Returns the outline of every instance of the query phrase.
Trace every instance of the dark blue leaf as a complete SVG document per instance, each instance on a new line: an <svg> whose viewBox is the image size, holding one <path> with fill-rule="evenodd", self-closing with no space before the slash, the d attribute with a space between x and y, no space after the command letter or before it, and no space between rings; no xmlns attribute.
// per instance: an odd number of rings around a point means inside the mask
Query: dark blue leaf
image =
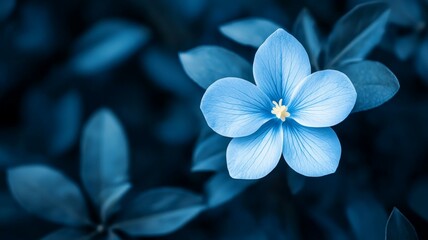
<svg viewBox="0 0 428 240"><path fill-rule="evenodd" d="M415 230L413 226L409 221L395 206L389 217L386 225L385 234L385 240L417 240L418 238Z"/></svg>
<svg viewBox="0 0 428 240"><path fill-rule="evenodd" d="M90 224L87 208L82 193L76 185L62 174L48 167L39 165L33 165L29 166L19 167L8 170L8 181L10 189L13 195L23 208L36 215L47 220L70 226L80 226Z"/></svg>
<svg viewBox="0 0 428 240"><path fill-rule="evenodd" d="M397 56L402 60L406 60L411 56L413 55L417 47L419 42L419 38L418 34L414 33L408 35L397 37L397 39L395 43L395 47L394 49Z"/></svg>
<svg viewBox="0 0 428 240"><path fill-rule="evenodd" d="M300 13L293 27L293 34L300 42L305 48L309 56L310 60L312 66L317 70L319 69L318 60L319 55L321 50L321 44L317 26L315 21L310 13L305 9L300 12Z"/></svg>
<svg viewBox="0 0 428 240"><path fill-rule="evenodd" d="M71 147L75 142L77 138L79 133L82 115L82 104L80 96L78 93L79 92L71 91L66 94L60 99L58 101L54 107L52 114L53 119L52 120L54 124L51 129L52 133L49 149L50 153L56 155L61 153L65 151Z"/></svg>
<svg viewBox="0 0 428 240"><path fill-rule="evenodd" d="M413 27L423 22L422 14L421 11L422 7L419 0L387 0L388 3L391 9L391 15L390 20L394 23L402 26Z"/></svg>
<svg viewBox="0 0 428 240"><path fill-rule="evenodd" d="M353 112L363 111L377 107L381 105L390 99L396 94L400 87L398 80L392 72L385 66L379 62L367 61L361 61L348 64L341 67L338 69L347 75L353 83L357 93L357 100L353 110Z"/></svg>
<svg viewBox="0 0 428 240"><path fill-rule="evenodd" d="M287 174L287 179L288 185L292 194L294 194L294 195L300 192L303 188L305 184L306 177L296 172L290 168L286 168L288 169Z"/></svg>
<svg viewBox="0 0 428 240"><path fill-rule="evenodd" d="M109 109L100 109L90 119L84 128L81 145L81 176L84 185L95 205L99 207L101 215L104 221L108 217L107 213L108 209L105 205L108 203L106 193L115 194L110 190L128 184L128 165L129 157L127 140L123 129L119 121Z"/></svg>
<svg viewBox="0 0 428 240"><path fill-rule="evenodd" d="M350 61L361 60L379 43L383 35L390 11L388 9L386 3L378 2L372 2L359 5L353 9L339 20L335 25L327 41L325 58L326 68L333 68Z"/></svg>
<svg viewBox="0 0 428 240"><path fill-rule="evenodd" d="M90 240L90 236L91 234L79 229L71 228L62 228L42 238L42 240Z"/></svg>
<svg viewBox="0 0 428 240"><path fill-rule="evenodd" d="M106 219L106 218L119 210L119 203L123 196L128 192L131 187L132 186L128 183L124 183L124 184L117 186L115 186L109 189L104 190L101 194L102 201L103 203L101 211L102 217L102 219Z"/></svg>
<svg viewBox="0 0 428 240"><path fill-rule="evenodd" d="M120 238L117 234L112 231L109 231L107 236L106 240L120 240L123 238Z"/></svg>
<svg viewBox="0 0 428 240"><path fill-rule="evenodd" d="M124 210L123 215L112 228L121 230L132 236L156 236L168 234L180 228L189 221L198 215L205 207L202 197L186 190L177 188L159 188L141 194Z"/></svg>
<svg viewBox="0 0 428 240"><path fill-rule="evenodd" d="M190 78L200 86L205 89L218 79L226 77L236 77L248 80L252 80L252 67L247 61L238 55L224 48L216 46L201 46L185 52L180 53L179 57L186 73Z"/></svg>
<svg viewBox="0 0 428 240"><path fill-rule="evenodd" d="M145 50L141 58L141 63L143 67L145 72L149 75L149 79L154 81L158 86L165 90L187 98L195 98L200 97L198 93L202 91L191 81L184 71L178 58L175 52L170 54L163 49L159 47L152 47L152 48Z"/></svg>
<svg viewBox="0 0 428 240"><path fill-rule="evenodd" d="M277 24L270 21L266 19L260 18L247 18L228 23L220 27L220 31L227 37L241 44L250 46L258 48L273 32L280 28Z"/></svg>
<svg viewBox="0 0 428 240"><path fill-rule="evenodd" d="M97 73L108 69L115 66L123 61L139 49L148 39L149 35L148 30L144 27L128 21L118 19L102 20L96 24L91 28L79 39L74 47L74 52L73 57L70 63L73 70L77 71L78 73L88 75Z"/></svg>
<svg viewBox="0 0 428 240"><path fill-rule="evenodd" d="M206 135L201 138L196 145L193 155L192 171L218 171L226 169L226 149L230 141L230 139L221 136L212 132L208 135Z"/></svg>
<svg viewBox="0 0 428 240"><path fill-rule="evenodd" d="M416 59L416 69L419 74L419 76L426 82L424 83L428 83L428 76L427 72L428 66L428 53L427 55L428 49L428 37L426 37L424 41L420 47L419 46L418 51L415 61Z"/></svg>
<svg viewBox="0 0 428 240"><path fill-rule="evenodd" d="M411 189L407 200L408 200L409 207L427 221L428 221L428 178L423 178L425 179L420 180L415 183Z"/></svg>
<svg viewBox="0 0 428 240"><path fill-rule="evenodd" d="M220 172L211 178L207 183L205 187L205 191L207 196L208 206L212 208L220 205L232 199L237 196L250 186L256 182L251 180L242 180L232 179L227 172Z"/></svg>
<svg viewBox="0 0 428 240"><path fill-rule="evenodd" d="M351 226L357 240L374 240L383 239L385 234L384 232L384 228L387 221L387 214L385 210L381 204L375 199L371 197L362 197L362 198L353 200L349 203L346 209L346 214Z"/></svg>

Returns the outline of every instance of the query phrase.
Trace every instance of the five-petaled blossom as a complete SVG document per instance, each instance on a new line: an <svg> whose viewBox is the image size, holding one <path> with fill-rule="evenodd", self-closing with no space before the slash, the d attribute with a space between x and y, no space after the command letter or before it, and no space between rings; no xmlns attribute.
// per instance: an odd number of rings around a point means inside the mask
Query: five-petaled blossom
<svg viewBox="0 0 428 240"><path fill-rule="evenodd" d="M356 92L349 78L343 73L333 70L323 70L311 74L311 67L308 56L303 46L291 35L282 29L278 29L260 46L255 55L253 67L253 73L256 85L242 79L229 77L218 80L207 89L201 101L201 109L208 124L214 131L221 135L233 138L227 148L226 156L228 170L232 178L247 179L257 179L265 176L274 169L283 154L285 160L292 169L305 176L322 176L335 172L339 163L341 152L341 147L337 135L330 127L343 121L350 113L356 101Z"/></svg>

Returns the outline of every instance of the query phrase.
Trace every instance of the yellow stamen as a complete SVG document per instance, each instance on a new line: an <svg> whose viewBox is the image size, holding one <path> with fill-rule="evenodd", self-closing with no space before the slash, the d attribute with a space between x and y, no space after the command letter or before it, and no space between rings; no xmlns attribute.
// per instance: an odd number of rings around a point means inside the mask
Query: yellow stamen
<svg viewBox="0 0 428 240"><path fill-rule="evenodd" d="M283 99L280 99L279 102L273 101L271 102L275 105L274 106L271 111L271 113L275 115L279 120L280 118L283 122L287 119L286 118L290 116L290 114L288 111L288 107L283 105L282 104Z"/></svg>

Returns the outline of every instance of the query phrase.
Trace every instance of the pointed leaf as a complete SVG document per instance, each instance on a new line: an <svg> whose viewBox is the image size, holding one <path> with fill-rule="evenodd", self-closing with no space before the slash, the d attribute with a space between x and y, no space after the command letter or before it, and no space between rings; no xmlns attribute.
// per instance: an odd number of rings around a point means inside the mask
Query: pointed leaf
<svg viewBox="0 0 428 240"><path fill-rule="evenodd" d="M19 167L8 170L7 176L10 189L13 195L23 208L36 215L47 220L58 223L70 226L80 226L90 224L90 220L88 214L87 207L82 194L78 187L71 181L63 175L55 170L45 166L39 165L31 165L27 166Z"/></svg>
<svg viewBox="0 0 428 240"><path fill-rule="evenodd" d="M388 240L417 240L418 238L415 230L413 226L409 221L395 206L389 217L387 223L385 231L385 239Z"/></svg>
<svg viewBox="0 0 428 240"><path fill-rule="evenodd" d="M427 206L428 198L428 178L424 178L416 182L411 189L407 201L411 209L418 214L427 221L428 221L428 204Z"/></svg>
<svg viewBox="0 0 428 240"><path fill-rule="evenodd" d="M195 217L205 208L202 197L182 189L176 188L159 188L143 193L139 196L124 210L123 215L112 228L121 230L132 236L158 236L170 233L180 228L189 221Z"/></svg>
<svg viewBox="0 0 428 240"><path fill-rule="evenodd" d="M123 129L119 121L109 109L101 109L92 116L84 128L81 145L81 175L83 183L93 202L105 213L109 197L105 194L109 192L113 194L110 190L117 187L128 184L128 163L129 157L127 140Z"/></svg>
<svg viewBox="0 0 428 240"><path fill-rule="evenodd" d="M241 44L250 46L258 48L271 34L277 30L280 26L266 19L260 18L248 18L231 22L221 26L220 31L227 37Z"/></svg>
<svg viewBox="0 0 428 240"><path fill-rule="evenodd" d="M308 10L304 9L300 13L294 25L293 30L293 34L305 48L309 56L311 64L315 69L319 70L318 59L321 49L320 36L319 38L318 28L315 21L311 15Z"/></svg>
<svg viewBox="0 0 428 240"><path fill-rule="evenodd" d="M252 80L252 67L247 61L238 55L224 48L216 46L201 46L179 54L180 59L185 71L190 78L200 86L205 89L218 79L226 77L236 77L248 80Z"/></svg>
<svg viewBox="0 0 428 240"><path fill-rule="evenodd" d="M398 80L392 72L385 66L379 62L367 61L359 61L361 62L350 63L339 68L339 70L346 74L353 83L357 93L357 100L353 110L353 112L357 112L371 109L379 106L391 99L396 94L400 87Z"/></svg>
<svg viewBox="0 0 428 240"><path fill-rule="evenodd" d="M146 28L135 23L119 19L111 19L98 22L91 28L78 40L76 45L74 46L73 57L70 63L71 68L78 72L80 74L88 75L101 72L115 66L123 61L135 52L148 40L149 34Z"/></svg>
<svg viewBox="0 0 428 240"><path fill-rule="evenodd" d="M388 9L386 3L378 2L372 2L359 5L353 9L340 19L335 25L328 39L326 47L326 57L325 61L327 68L337 67L347 62L363 59L380 41L383 35L390 11Z"/></svg>
<svg viewBox="0 0 428 240"><path fill-rule="evenodd" d="M250 186L257 182L250 180L240 180L231 178L227 172L219 172L209 180L205 187L205 191L208 199L208 206L212 208L223 204L237 196Z"/></svg>
<svg viewBox="0 0 428 240"><path fill-rule="evenodd" d="M226 169L226 148L230 141L229 139L221 136L215 133L211 132L211 133L198 142L193 153L193 158L192 171L217 171Z"/></svg>

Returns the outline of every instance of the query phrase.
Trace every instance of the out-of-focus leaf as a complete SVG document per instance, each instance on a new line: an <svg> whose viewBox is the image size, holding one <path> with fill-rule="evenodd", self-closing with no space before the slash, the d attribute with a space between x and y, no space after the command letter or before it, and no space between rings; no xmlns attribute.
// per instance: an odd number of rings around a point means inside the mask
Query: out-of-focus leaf
<svg viewBox="0 0 428 240"><path fill-rule="evenodd" d="M87 208L82 193L76 185L62 174L48 167L39 165L32 165L28 166L19 167L8 170L7 176L10 189L13 195L23 208L36 215L47 220L70 226L80 226L90 224Z"/></svg>
<svg viewBox="0 0 428 240"><path fill-rule="evenodd" d="M230 140L217 134L212 132L211 134L202 137L198 142L193 153L192 171L218 171L226 169L226 150L228 143L229 145Z"/></svg>
<svg viewBox="0 0 428 240"><path fill-rule="evenodd" d="M362 198L353 200L348 203L346 210L346 214L352 228L354 234L357 240L370 240L383 239L385 234L384 231L385 225L387 221L387 214L385 210L381 204L375 199L371 197L362 197Z"/></svg>
<svg viewBox="0 0 428 240"><path fill-rule="evenodd" d="M383 35L390 11L388 9L387 4L380 2L372 2L359 5L353 9L340 19L335 25L328 39L326 47L325 63L327 68L337 67L350 61L361 60L379 43Z"/></svg>
<svg viewBox="0 0 428 240"><path fill-rule="evenodd" d="M413 55L418 45L418 34L414 33L404 36L396 37L397 39L395 43L395 52L398 57L403 60L407 60L409 57Z"/></svg>
<svg viewBox="0 0 428 240"><path fill-rule="evenodd" d="M149 49L146 49L142 55L141 59L141 63L144 69L144 72L149 75L149 79L154 81L158 86L168 91L187 98L196 98L200 97L198 93L201 92L199 87L192 82L184 71L178 58L175 52L171 54L167 52L163 49L159 47L153 47Z"/></svg>
<svg viewBox="0 0 428 240"><path fill-rule="evenodd" d="M169 105L165 110L165 118L160 120L156 127L157 137L164 142L168 144L172 144L181 145L187 143L194 138L197 132L195 126L198 125L198 119L194 113L200 110L196 104L192 106L190 103L184 104L180 102L175 102Z"/></svg>
<svg viewBox="0 0 428 240"><path fill-rule="evenodd" d="M113 67L119 64L135 52L148 40L149 36L148 30L144 27L134 23L118 19L110 19L101 21L96 24L91 28L79 39L74 47L73 56L70 64L73 70L74 70L80 74L89 75L101 72Z"/></svg>
<svg viewBox="0 0 428 240"><path fill-rule="evenodd" d="M252 80L252 67L247 61L238 55L224 48L216 46L201 46L179 54L180 59L185 71L192 80L205 89L214 82L219 79L226 77L236 77L248 80Z"/></svg>
<svg viewBox="0 0 428 240"><path fill-rule="evenodd" d="M129 157L127 140L123 129L119 121L109 109L100 109L89 120L84 129L81 144L81 175L83 183L92 200L99 208L107 211L105 206L109 202L105 200L111 198L105 194L112 189L128 184L128 165Z"/></svg>
<svg viewBox="0 0 428 240"><path fill-rule="evenodd" d="M427 221L428 221L428 203L427 205L428 199L428 178L424 178L416 182L411 189L407 200L409 207Z"/></svg>
<svg viewBox="0 0 428 240"><path fill-rule="evenodd" d="M428 66L428 37L426 37L424 41L418 50L418 53L415 60L416 60L416 70L418 71L419 75L425 82L426 83L428 83L428 76L427 72Z"/></svg>
<svg viewBox="0 0 428 240"><path fill-rule="evenodd" d="M391 15L390 20L394 23L402 26L413 27L419 24L423 21L421 11L422 7L419 0L408 0L404 1L400 0L387 0L388 3L391 9Z"/></svg>
<svg viewBox="0 0 428 240"><path fill-rule="evenodd" d="M308 10L304 9L300 13L294 25L293 30L293 34L300 42L305 48L309 56L310 60L312 66L317 70L319 69L318 60L319 55L321 50L321 45L319 37L318 28L315 21L311 15Z"/></svg>
<svg viewBox="0 0 428 240"><path fill-rule="evenodd" d="M15 0L0 0L0 21L4 20L5 19L10 15L14 8L16 3L15 4Z"/></svg>
<svg viewBox="0 0 428 240"><path fill-rule="evenodd" d="M88 233L82 230L74 228L62 228L42 238L42 240L89 240L90 238L90 233Z"/></svg>
<svg viewBox="0 0 428 240"><path fill-rule="evenodd" d="M105 240L120 240L123 238L120 238L117 234L112 231L109 231L107 237L107 239Z"/></svg>
<svg viewBox="0 0 428 240"><path fill-rule="evenodd" d="M300 192L303 188L305 184L305 181L306 177L296 172L290 168L287 168L287 179L288 185L292 194L294 194L294 195Z"/></svg>
<svg viewBox="0 0 428 240"><path fill-rule="evenodd" d="M360 61L358 62L350 63L339 68L339 70L347 75L353 83L357 93L357 100L353 110L353 112L368 110L379 106L389 100L396 94L400 87L398 80L392 72L385 66L379 62L369 61Z"/></svg>
<svg viewBox="0 0 428 240"><path fill-rule="evenodd" d="M198 215L205 207L202 197L186 190L177 188L159 188L143 193L139 196L124 210L123 215L112 228L121 230L132 236L156 236L168 234L180 228L189 221Z"/></svg>
<svg viewBox="0 0 428 240"><path fill-rule="evenodd" d="M207 183L205 187L205 191L207 196L208 206L212 208L220 205L232 199L241 193L250 186L256 182L251 180L242 180L232 179L227 172L220 172L211 178Z"/></svg>
<svg viewBox="0 0 428 240"><path fill-rule="evenodd" d="M418 238L415 230L413 226L409 221L395 206L389 217L386 225L385 234L385 240L417 240Z"/></svg>
<svg viewBox="0 0 428 240"><path fill-rule="evenodd" d="M260 18L248 18L235 21L222 25L220 28L221 33L227 37L241 44L250 46L258 48L273 32L280 28L277 24L270 21L266 19Z"/></svg>
<svg viewBox="0 0 428 240"><path fill-rule="evenodd" d="M102 205L101 214L101 218L105 220L109 216L110 216L118 210L119 210L119 205L118 205L120 201L123 197L129 190L132 186L128 183L124 183L124 184L117 186L104 190L101 194L103 200L101 201L105 204Z"/></svg>
<svg viewBox="0 0 428 240"><path fill-rule="evenodd" d="M71 91L66 94L58 101L54 107L52 114L52 120L54 124L51 130L52 134L49 148L50 153L54 155L60 154L70 148L75 142L78 136L80 126L82 117L82 103L79 93L74 91Z"/></svg>

